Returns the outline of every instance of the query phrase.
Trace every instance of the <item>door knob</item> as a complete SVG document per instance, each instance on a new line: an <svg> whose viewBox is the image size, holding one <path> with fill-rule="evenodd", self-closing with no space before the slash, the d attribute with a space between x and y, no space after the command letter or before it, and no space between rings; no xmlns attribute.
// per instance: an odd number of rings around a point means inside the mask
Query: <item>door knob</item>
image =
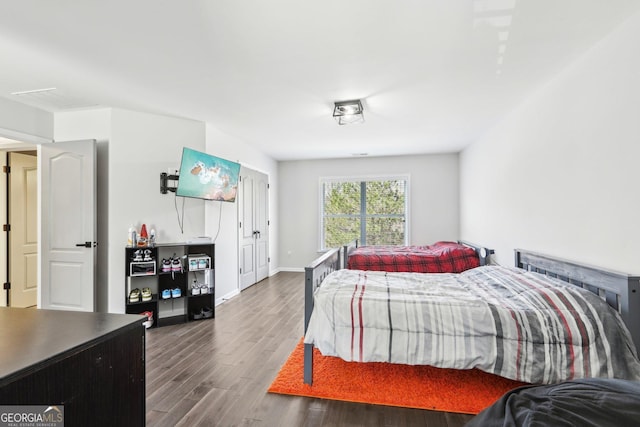
<svg viewBox="0 0 640 427"><path fill-rule="evenodd" d="M81 243L74 245L77 247L84 247L88 248L95 247L97 246L97 242L93 242L87 241L88 242Z"/></svg>

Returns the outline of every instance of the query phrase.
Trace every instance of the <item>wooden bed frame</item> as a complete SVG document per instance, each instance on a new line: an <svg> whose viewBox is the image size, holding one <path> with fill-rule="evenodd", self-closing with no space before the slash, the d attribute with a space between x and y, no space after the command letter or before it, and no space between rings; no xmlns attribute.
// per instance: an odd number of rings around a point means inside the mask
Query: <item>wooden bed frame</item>
<svg viewBox="0 0 640 427"><path fill-rule="evenodd" d="M603 298L615 309L620 313L623 320L631 333L636 348L640 348L640 276L633 276L582 264L525 250L515 249L515 263L517 267L555 277L580 287L590 290ZM305 312L304 329L306 334L314 303L313 298L315 290L329 273L346 266L347 254L347 246L328 251L305 268ZM304 344L304 383L312 385L313 375L313 344ZM473 245L465 243L470 246L477 248Z"/></svg>
<svg viewBox="0 0 640 427"><path fill-rule="evenodd" d="M471 243L461 240L456 241L463 245L468 246L474 249L479 258L481 266L490 264L490 255L494 253L494 250L483 247L479 247ZM349 257L355 249L359 247L358 244L358 239L355 239L343 246L342 251L342 268L347 268L348 262Z"/></svg>

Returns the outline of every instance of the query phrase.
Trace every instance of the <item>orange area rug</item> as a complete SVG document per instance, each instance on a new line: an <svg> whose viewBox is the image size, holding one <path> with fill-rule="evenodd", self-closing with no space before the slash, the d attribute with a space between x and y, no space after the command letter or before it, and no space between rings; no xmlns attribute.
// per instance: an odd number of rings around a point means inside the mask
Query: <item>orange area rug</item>
<svg viewBox="0 0 640 427"><path fill-rule="evenodd" d="M507 391L526 384L476 370L463 370L443 369L427 366L416 366L385 363L365 363L347 362L339 358L322 356L318 350L314 348L314 362L313 385L303 384L303 344L301 340L292 353L269 388L267 392L353 402L394 406L471 414L476 414L493 403Z"/></svg>

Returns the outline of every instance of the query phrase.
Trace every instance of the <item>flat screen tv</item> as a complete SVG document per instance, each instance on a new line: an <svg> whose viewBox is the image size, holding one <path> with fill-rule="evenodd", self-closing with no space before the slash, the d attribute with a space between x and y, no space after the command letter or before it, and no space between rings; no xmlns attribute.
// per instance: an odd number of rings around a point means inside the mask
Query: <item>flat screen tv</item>
<svg viewBox="0 0 640 427"><path fill-rule="evenodd" d="M240 164L185 147L183 149L176 194L178 196L229 202L234 202L236 198Z"/></svg>

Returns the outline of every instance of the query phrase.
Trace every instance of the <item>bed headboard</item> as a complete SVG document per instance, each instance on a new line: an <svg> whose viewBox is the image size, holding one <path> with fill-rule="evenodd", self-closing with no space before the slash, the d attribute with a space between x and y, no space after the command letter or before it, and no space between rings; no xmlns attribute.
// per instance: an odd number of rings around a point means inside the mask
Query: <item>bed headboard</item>
<svg viewBox="0 0 640 427"><path fill-rule="evenodd" d="M636 348L640 350L640 277L603 269L525 250L515 249L515 263L516 267L536 272L557 278L588 290L598 295L619 312L631 334Z"/></svg>

